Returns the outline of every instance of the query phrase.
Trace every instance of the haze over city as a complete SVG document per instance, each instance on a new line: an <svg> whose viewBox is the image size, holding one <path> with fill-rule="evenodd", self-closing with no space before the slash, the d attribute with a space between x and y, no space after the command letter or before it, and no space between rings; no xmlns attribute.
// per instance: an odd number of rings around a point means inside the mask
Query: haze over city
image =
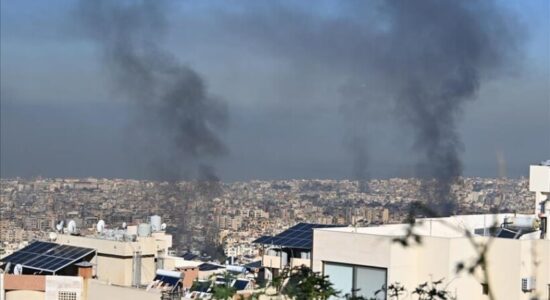
<svg viewBox="0 0 550 300"><path fill-rule="evenodd" d="M0 0L0 300L103 300L107 299L162 300L550 300L550 1L546 0L253 0L54 0L48 1Z"/></svg>
<svg viewBox="0 0 550 300"><path fill-rule="evenodd" d="M2 178L23 177L93 177L153 179L183 179L214 175L224 181L259 179L321 178L340 179L406 177L431 174L426 150L418 147L420 132L407 116L410 108L395 99L401 83L390 79L397 74L385 65L380 68L371 59L384 60L383 54L372 50L393 42L408 47L430 42L414 35L414 25L405 31L412 39L399 39L399 32L391 30L392 18L399 14L399 9L378 1L318 2L314 5L292 1L266 2L213 1L165 3L145 12L158 20L158 24L139 16L126 15L123 22L115 23L112 15L94 14L94 5L72 1L31 2L6 0L1 2L1 174ZM450 130L442 129L443 144L449 142L464 167L454 175L493 177L501 176L518 177L528 175L528 165L545 158L550 152L550 78L549 5L547 1L473 1L481 21L481 38L496 26L502 30L490 48L479 48L479 61L472 61L477 76L475 86L452 108ZM177 132L178 113L165 122L164 116L131 102L155 89L141 85L124 86L112 50L119 47L107 39L121 34L124 29L129 39L123 46L136 47L130 53L142 54L141 38L155 43L156 51L197 76L204 86L205 99L214 99L201 110L206 119L201 136L212 133L211 140L179 152L170 150L174 145L168 136ZM433 18L446 15L443 10L425 13ZM411 53L411 59L421 62L422 54ZM416 17L408 7L405 13L414 21ZM189 136L180 138L185 146L190 144ZM408 52L404 50L391 54L406 56ZM111 26L95 26L103 22Z"/></svg>

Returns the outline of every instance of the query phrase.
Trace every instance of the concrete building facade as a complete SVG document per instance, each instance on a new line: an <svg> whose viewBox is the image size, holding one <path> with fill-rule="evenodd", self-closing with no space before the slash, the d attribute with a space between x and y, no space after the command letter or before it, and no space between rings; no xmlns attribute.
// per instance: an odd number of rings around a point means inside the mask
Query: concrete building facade
<svg viewBox="0 0 550 300"><path fill-rule="evenodd" d="M398 224L356 228L348 227L314 229L312 266L313 270L328 275L334 286L344 294L351 294L386 299L384 288L393 283L401 283L407 290L400 299L413 299L412 290L425 282L441 281L440 286L459 299L489 299L489 292L497 299L525 300L532 299L550 299L550 239L547 233L548 197L550 190L550 165L531 166L530 190L536 193L536 207L533 215L500 214L455 216L444 218L432 218L418 219L412 227L408 224ZM460 266L467 268L474 266L484 251L485 263L474 268L473 275L466 271L458 272ZM405 247L400 241L407 241Z"/></svg>

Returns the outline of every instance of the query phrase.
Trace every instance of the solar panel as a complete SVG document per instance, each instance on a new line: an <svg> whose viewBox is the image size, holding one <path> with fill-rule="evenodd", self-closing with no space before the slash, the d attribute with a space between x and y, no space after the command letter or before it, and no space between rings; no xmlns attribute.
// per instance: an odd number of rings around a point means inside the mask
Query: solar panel
<svg viewBox="0 0 550 300"><path fill-rule="evenodd" d="M516 237L517 233L518 232L516 232L503 228L498 232L499 233L495 236L501 238L506 238L513 239Z"/></svg>
<svg viewBox="0 0 550 300"><path fill-rule="evenodd" d="M94 249L56 244L56 243L36 241L16 252L0 260L1 262L5 263L9 262L13 264L20 264L25 268L55 273L61 269L89 255L95 251Z"/></svg>
<svg viewBox="0 0 550 300"><path fill-rule="evenodd" d="M312 245L313 235L313 229L318 228L338 227L342 227L342 225L314 224L306 223L299 223L294 226L284 231L277 235L272 237L268 236L263 236L253 241L253 243L262 244L270 244L279 246L292 248L311 249Z"/></svg>
<svg viewBox="0 0 550 300"><path fill-rule="evenodd" d="M254 243L265 244L269 244L272 238L271 236L263 236L259 238L252 242Z"/></svg>
<svg viewBox="0 0 550 300"><path fill-rule="evenodd" d="M237 279L233 284L233 287L238 291L243 290L248 286L249 282L248 280L241 280Z"/></svg>
<svg viewBox="0 0 550 300"><path fill-rule="evenodd" d="M159 275L157 274L154 279L155 280L159 280L165 283L167 283L171 286L175 286L179 283L180 279L181 278L169 276L163 275Z"/></svg>
<svg viewBox="0 0 550 300"><path fill-rule="evenodd" d="M199 265L199 270L202 271L210 271L219 269L224 267L217 265L208 263L204 263Z"/></svg>

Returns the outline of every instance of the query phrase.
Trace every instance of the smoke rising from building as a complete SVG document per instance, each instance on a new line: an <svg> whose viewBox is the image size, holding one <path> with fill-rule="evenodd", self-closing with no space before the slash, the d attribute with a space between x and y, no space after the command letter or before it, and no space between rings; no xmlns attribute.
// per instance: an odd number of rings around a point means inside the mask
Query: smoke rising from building
<svg viewBox="0 0 550 300"><path fill-rule="evenodd" d="M426 1L386 1L383 10L387 17L387 27L381 32L379 52L375 56L374 66L376 71L392 84L392 95L398 113L404 124L409 125L414 133L414 148L421 156L418 170L420 175L427 179L424 188L428 202L436 213L443 215L452 214L456 208L456 203L451 192L451 185L456 183L462 173L462 165L460 155L463 146L456 126L466 102L474 99L482 81L503 71L504 66L511 60L517 49L517 35L514 19L488 1Z"/></svg>
<svg viewBox="0 0 550 300"><path fill-rule="evenodd" d="M212 20L222 28L225 39L244 41L255 46L253 51L280 58L293 66L297 78L315 81L336 91L328 96L312 93L310 99L296 89L296 83L279 82L280 89L296 95L296 99L287 99L295 109L308 109L317 104L313 101L334 101L348 124L344 142L354 163L353 178L363 180L376 175L369 170L370 149L378 137L366 132L386 110L393 110L393 116L402 126L404 134L411 135L413 142L411 157L418 157L417 175L425 179L424 192L432 209L440 215L449 215L457 208L450 189L462 173L461 153L463 148L457 127L466 103L474 99L481 84L502 74L517 58L520 35L515 17L493 1L351 1L335 5L333 14L319 15L286 3L262 2L247 3L233 10L214 10ZM212 173L208 164L201 166L204 157L217 157L226 151L217 134L227 118L223 104L208 95L203 82L195 72L178 64L172 56L159 49L159 38L162 34L165 21L157 2L144 2L138 5L107 5L103 2L84 2L85 19L96 39L104 49L106 66L112 70L120 90L137 101L144 112L143 123L159 127L154 132L163 132L162 140L168 140L171 146L158 165L168 169L162 173L178 173L182 165L193 164L193 171L206 170L204 177L209 178ZM300 88L311 88L312 84L300 84Z"/></svg>
<svg viewBox="0 0 550 300"><path fill-rule="evenodd" d="M289 59L300 73L323 71L328 78L333 74L346 74L342 82L336 83L338 79L333 77L333 84L339 84L341 93L333 98L341 101L340 109L349 126L344 141L353 161L353 176L357 179L366 179L369 175L369 165L368 148L378 137L367 135L368 126L376 122L368 119L378 111L391 107L406 133L412 135L413 144L411 156L418 157L417 175L424 179L423 191L431 208L439 215L449 215L457 208L450 187L456 183L462 173L461 154L463 147L457 128L465 104L474 99L482 82L499 76L516 61L521 30L514 16L493 1L438 1L434 0L404 1L349 1L335 6L333 13L322 17L281 5L274 5L264 2L252 8L242 9L240 15L225 17L225 22L242 36L251 37L266 50ZM363 115L363 122L356 115Z"/></svg>
<svg viewBox="0 0 550 300"><path fill-rule="evenodd" d="M202 180L218 180L210 161L225 154L227 150L219 135L227 121L227 107L221 100L211 96L201 76L190 68L182 64L170 53L161 47L166 29L166 3L162 1L113 2L109 1L81 1L77 12L87 35L95 41L101 50L103 64L112 79L114 90L127 99L131 109L135 111L135 124L132 125L138 132L134 146L146 145L151 167L151 175L164 180L174 180L186 178L196 178Z"/></svg>

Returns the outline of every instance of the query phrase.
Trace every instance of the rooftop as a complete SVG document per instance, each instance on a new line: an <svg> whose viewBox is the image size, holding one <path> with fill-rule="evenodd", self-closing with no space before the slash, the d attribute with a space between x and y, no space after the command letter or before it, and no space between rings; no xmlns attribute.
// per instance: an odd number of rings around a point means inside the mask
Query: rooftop
<svg viewBox="0 0 550 300"><path fill-rule="evenodd" d="M0 262L4 262L3 268L7 268L10 263L10 269L15 267L17 265L21 265L24 269L29 269L51 273L55 273L69 266L80 262L85 258L95 253L95 249L64 245L48 242L35 241L29 245L0 260Z"/></svg>
<svg viewBox="0 0 550 300"><path fill-rule="evenodd" d="M313 238L313 229L326 228L336 227L341 225L314 224L306 223L298 223L298 224L286 230L275 236L263 236L253 241L253 243L276 246L291 248L310 249L312 248Z"/></svg>
<svg viewBox="0 0 550 300"><path fill-rule="evenodd" d="M511 238L528 239L539 238L539 234L534 234L539 231L533 230L528 231L530 224L526 224L523 233L534 233L516 235L519 229L515 226L513 230L509 228L504 228L505 224L511 218L516 218L529 221L536 222L536 215L526 215L507 213L505 214L460 215L441 218L427 218L417 219L413 230L414 234L422 236L428 236L444 238L462 238L466 237L466 232L479 236L490 235L505 238ZM345 232L370 235L400 237L406 235L410 225L406 223L402 224L392 224L369 227L344 227L326 228L314 229L316 230Z"/></svg>

